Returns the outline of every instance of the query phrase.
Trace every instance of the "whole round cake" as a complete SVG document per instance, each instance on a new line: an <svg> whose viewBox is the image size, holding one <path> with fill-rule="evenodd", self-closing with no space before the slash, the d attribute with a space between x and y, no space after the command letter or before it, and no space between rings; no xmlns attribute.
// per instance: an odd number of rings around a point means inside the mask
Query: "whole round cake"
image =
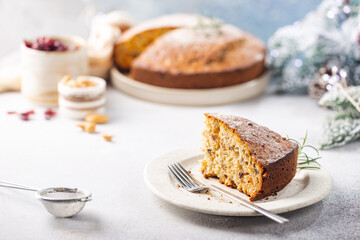
<svg viewBox="0 0 360 240"><path fill-rule="evenodd" d="M196 15L183 15L188 19L192 19L181 26L180 24L174 27L174 19L180 19L178 13L176 18L171 15L161 17L162 22L166 22L166 18L172 18L171 25L167 26L163 24L162 26L157 28L156 36L149 41L149 30L145 30L149 23L144 23L136 26L132 37L130 37L131 29L128 31L129 35L120 40L117 44L118 51L115 50L115 61L120 69L124 70L129 62L129 70L131 78L138 81L152 85L170 88L195 89L217 88L234 85L252 80L260 76L265 70L265 46L259 39L243 31L232 25L220 23L208 18L201 17L194 21ZM136 48L133 41L141 42L142 34L148 44L141 46L131 60L124 57L125 52L124 46L128 46L128 49ZM124 65L124 59L128 60ZM155 31L153 26L151 31Z"/></svg>

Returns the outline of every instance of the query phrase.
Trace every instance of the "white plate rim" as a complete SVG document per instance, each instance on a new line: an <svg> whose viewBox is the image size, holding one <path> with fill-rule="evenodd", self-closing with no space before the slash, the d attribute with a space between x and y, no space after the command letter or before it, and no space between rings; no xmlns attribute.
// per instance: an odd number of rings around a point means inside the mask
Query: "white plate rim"
<svg viewBox="0 0 360 240"><path fill-rule="evenodd" d="M181 162L197 156L203 155L199 147L188 147L171 151L149 161L144 170L144 181L148 188L158 197L172 204L185 209L214 215L233 216L260 216L256 212L243 206L228 205L226 209L223 208L211 207L205 202L197 203L196 194L190 193L184 190L177 189L169 180L169 176L167 168L168 163ZM300 193L285 199L279 199L274 201L255 203L259 206L264 208L274 213L282 213L295 210L312 205L320 201L328 195L332 189L333 181L327 170L322 167L318 170L301 170L302 174L307 174L310 182ZM169 188L170 185L178 194L174 194L174 191ZM169 189L172 193L164 192ZM158 184L159 180L165 182ZM223 189L228 189L225 185ZM163 189L165 185L165 191Z"/></svg>
<svg viewBox="0 0 360 240"><path fill-rule="evenodd" d="M253 98L261 94L267 87L269 80L269 73L265 72L259 77L248 82L227 87L207 89L177 89L155 86L137 81L123 74L115 67L113 67L110 72L111 82L115 88L129 95L143 100L166 104L192 106L210 106L238 102Z"/></svg>

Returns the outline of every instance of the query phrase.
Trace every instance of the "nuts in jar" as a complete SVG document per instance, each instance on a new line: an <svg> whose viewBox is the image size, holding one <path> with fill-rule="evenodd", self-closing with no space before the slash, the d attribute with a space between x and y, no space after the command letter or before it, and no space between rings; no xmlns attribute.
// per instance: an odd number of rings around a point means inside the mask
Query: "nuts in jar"
<svg viewBox="0 0 360 240"><path fill-rule="evenodd" d="M80 88L93 87L99 85L95 82L90 80L85 76L80 76L76 79L72 79L71 76L67 75L66 75L62 78L61 82L66 86L76 88Z"/></svg>

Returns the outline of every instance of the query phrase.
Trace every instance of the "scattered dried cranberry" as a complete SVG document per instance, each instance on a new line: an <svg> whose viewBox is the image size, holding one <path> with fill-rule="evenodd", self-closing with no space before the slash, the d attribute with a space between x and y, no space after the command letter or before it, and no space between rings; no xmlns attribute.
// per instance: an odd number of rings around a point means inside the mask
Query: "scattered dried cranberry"
<svg viewBox="0 0 360 240"><path fill-rule="evenodd" d="M28 111L22 114L24 114L28 115L35 114L35 111L33 110L29 110L31 111Z"/></svg>
<svg viewBox="0 0 360 240"><path fill-rule="evenodd" d="M56 116L56 112L51 109L49 109L44 112L45 119L49 120L53 117Z"/></svg>
<svg viewBox="0 0 360 240"><path fill-rule="evenodd" d="M61 42L58 40L48 37L39 37L33 42L32 42L25 40L24 41L25 46L36 50L47 51L65 51L69 50L69 47L65 45Z"/></svg>
<svg viewBox="0 0 360 240"><path fill-rule="evenodd" d="M20 119L26 121L30 120L30 115L35 114L35 111L33 110L32 110L22 113L19 114Z"/></svg>
<svg viewBox="0 0 360 240"><path fill-rule="evenodd" d="M31 115L35 114L35 112L34 110L30 110L22 113L18 113L14 111L8 111L7 114L14 114L18 115L20 119L24 121L28 121L31 120L30 117ZM45 119L49 120L57 114L56 111L55 111L51 109L47 109L44 113Z"/></svg>
<svg viewBox="0 0 360 240"><path fill-rule="evenodd" d="M21 120L26 121L30 120L30 115L35 114L35 111L33 110L31 110L26 112L20 113L18 113L14 111L10 111L6 113L9 114L14 114L18 115Z"/></svg>
<svg viewBox="0 0 360 240"><path fill-rule="evenodd" d="M20 113L22 114L19 114L20 119L24 121L26 121L30 120L30 116L29 118L30 115L25 113Z"/></svg>

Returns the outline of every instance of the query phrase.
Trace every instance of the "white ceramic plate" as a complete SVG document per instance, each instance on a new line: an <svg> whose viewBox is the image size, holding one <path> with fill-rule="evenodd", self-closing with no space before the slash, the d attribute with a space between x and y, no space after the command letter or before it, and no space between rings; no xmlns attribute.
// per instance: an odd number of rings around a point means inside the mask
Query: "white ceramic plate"
<svg viewBox="0 0 360 240"><path fill-rule="evenodd" d="M199 148L186 148L167 153L149 162L145 169L144 174L145 183L154 194L163 199L177 206L187 209L210 214L233 216L258 216L256 212L243 206L239 203L230 200L216 193L210 192L209 194L203 193L191 193L179 187L177 183L170 175L168 171L167 165L175 162L179 162L196 177L206 184L213 184L217 186L233 193L244 199L249 199L246 195L219 183L217 179L204 179L200 171L200 161L203 155ZM299 170L291 182L275 196L271 196L267 200L255 201L256 204L274 213L281 213L290 211L305 207L315 203L323 199L330 191L332 187L332 179L329 173L323 167L318 170Z"/></svg>
<svg viewBox="0 0 360 240"><path fill-rule="evenodd" d="M228 87L208 89L177 89L160 87L151 85L136 81L121 73L115 68L111 68L111 82L114 87L134 97L149 101L168 104L179 105L201 106L212 105L218 105L241 101L255 97L264 91L269 81L269 74L265 73L258 78L245 83L240 84Z"/></svg>

